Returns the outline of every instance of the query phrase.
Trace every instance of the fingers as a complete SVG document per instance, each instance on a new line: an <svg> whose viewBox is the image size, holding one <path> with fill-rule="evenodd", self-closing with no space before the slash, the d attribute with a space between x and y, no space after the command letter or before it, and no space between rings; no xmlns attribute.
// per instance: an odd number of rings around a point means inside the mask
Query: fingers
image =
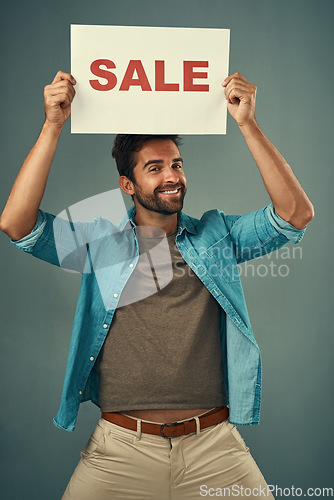
<svg viewBox="0 0 334 500"><path fill-rule="evenodd" d="M69 117L71 113L71 104L74 98L75 94L74 86L76 82L75 78L70 74L59 70L51 84L44 86L44 97L45 117L46 121L55 125L58 127L62 127L65 122Z"/></svg>
<svg viewBox="0 0 334 500"><path fill-rule="evenodd" d="M247 80L238 72L236 72L226 77L222 84L222 86L225 86L234 78L241 80L245 82L247 82Z"/></svg>
<svg viewBox="0 0 334 500"><path fill-rule="evenodd" d="M45 102L47 106L57 105L61 105L62 108L69 106L73 100L76 92L72 84L69 79L61 79L56 82L49 85L45 86L44 90Z"/></svg>
<svg viewBox="0 0 334 500"><path fill-rule="evenodd" d="M69 106L73 100L74 94L69 88L49 89L46 86L44 93L45 99L45 103L46 107L50 107L56 105L61 105L62 108Z"/></svg>
<svg viewBox="0 0 334 500"><path fill-rule="evenodd" d="M241 100L241 99L245 100L250 101L255 98L257 87L246 80L240 73L236 72L226 78L222 84L223 87L225 87L224 91L226 100L231 104L235 104Z"/></svg>
<svg viewBox="0 0 334 500"><path fill-rule="evenodd" d="M62 81L59 82L55 84L48 85L45 87L45 91L48 97L53 97L63 93L68 95L71 101L72 101L76 93L74 87L69 83Z"/></svg>
<svg viewBox="0 0 334 500"><path fill-rule="evenodd" d="M225 89L225 99L233 104L237 103L240 99L249 100L252 98L255 89L254 89L248 85L243 85L239 82L235 82L231 81L227 86Z"/></svg>
<svg viewBox="0 0 334 500"><path fill-rule="evenodd" d="M52 80L52 84L56 83L62 80L67 80L71 82L73 86L75 83L76 85L76 81L74 77L70 74L62 71L58 71L53 81Z"/></svg>

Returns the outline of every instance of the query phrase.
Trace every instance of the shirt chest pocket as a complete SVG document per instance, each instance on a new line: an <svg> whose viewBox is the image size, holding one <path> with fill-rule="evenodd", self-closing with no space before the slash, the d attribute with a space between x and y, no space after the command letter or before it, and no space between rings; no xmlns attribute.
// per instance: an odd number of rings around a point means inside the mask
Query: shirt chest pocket
<svg viewBox="0 0 334 500"><path fill-rule="evenodd" d="M221 275L228 284L233 283L240 283L240 278L235 255L233 246L228 234L205 250L205 254L209 273L213 277Z"/></svg>

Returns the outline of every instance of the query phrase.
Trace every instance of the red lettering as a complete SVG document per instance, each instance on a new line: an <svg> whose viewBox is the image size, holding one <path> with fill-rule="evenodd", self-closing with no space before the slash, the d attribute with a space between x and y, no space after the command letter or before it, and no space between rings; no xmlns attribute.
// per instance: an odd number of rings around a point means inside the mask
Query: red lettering
<svg viewBox="0 0 334 500"><path fill-rule="evenodd" d="M155 90L158 91L179 91L179 84L173 83L165 83L165 61L161 60L156 60L155 63Z"/></svg>
<svg viewBox="0 0 334 500"><path fill-rule="evenodd" d="M92 74L100 78L106 79L107 83L103 84L97 79L88 80L93 90L102 91L108 91L114 89L117 84L117 76L109 69L116 69L115 63L108 59L99 59L92 62L90 68ZM196 68L208 68L210 62L206 61L183 61L183 91L190 92L198 91L205 92L209 91L209 84L194 84L194 79L208 79L208 71L198 72L195 71ZM131 86L140 86L142 91L152 91L150 84L141 60L130 60L126 70L119 91L129 91ZM165 83L165 60L155 60L155 91L179 91L180 84L176 83Z"/></svg>
<svg viewBox="0 0 334 500"><path fill-rule="evenodd" d="M93 89L100 91L107 91L111 90L116 86L117 82L117 78L115 74L99 67L102 65L109 69L115 69L116 67L113 61L106 59L99 59L94 61L93 61L90 67L91 72L96 76L107 79L107 84L102 84L97 80L88 80Z"/></svg>
<svg viewBox="0 0 334 500"><path fill-rule="evenodd" d="M122 82L119 91L128 91L131 86L140 86L143 91L150 91L152 90L149 83L148 79L141 61L139 60L130 60L129 64L126 71ZM136 71L138 78L134 78L135 71Z"/></svg>
<svg viewBox="0 0 334 500"><path fill-rule="evenodd" d="M208 72L194 72L194 67L208 67L208 61L183 61L184 77L184 91L202 91L206 92L209 91L209 85L203 84L194 84L193 82L194 78L207 78Z"/></svg>

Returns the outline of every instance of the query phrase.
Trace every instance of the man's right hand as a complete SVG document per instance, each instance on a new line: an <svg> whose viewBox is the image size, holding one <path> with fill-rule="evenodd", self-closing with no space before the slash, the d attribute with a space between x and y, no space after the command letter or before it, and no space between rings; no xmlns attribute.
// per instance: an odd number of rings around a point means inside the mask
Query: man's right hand
<svg viewBox="0 0 334 500"><path fill-rule="evenodd" d="M65 122L69 117L71 113L71 104L75 95L74 85L76 84L76 81L72 75L62 71L58 71L52 83L44 88L45 122L61 128Z"/></svg>

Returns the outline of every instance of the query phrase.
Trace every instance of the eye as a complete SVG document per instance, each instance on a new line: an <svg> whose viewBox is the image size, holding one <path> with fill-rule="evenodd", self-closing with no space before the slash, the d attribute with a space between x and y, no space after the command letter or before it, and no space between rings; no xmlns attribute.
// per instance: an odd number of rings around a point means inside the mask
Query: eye
<svg viewBox="0 0 334 500"><path fill-rule="evenodd" d="M173 168L182 168L182 165L180 164L175 164L174 163Z"/></svg>
<svg viewBox="0 0 334 500"><path fill-rule="evenodd" d="M160 168L158 167L154 167L152 168L148 171L152 172L160 170Z"/></svg>

